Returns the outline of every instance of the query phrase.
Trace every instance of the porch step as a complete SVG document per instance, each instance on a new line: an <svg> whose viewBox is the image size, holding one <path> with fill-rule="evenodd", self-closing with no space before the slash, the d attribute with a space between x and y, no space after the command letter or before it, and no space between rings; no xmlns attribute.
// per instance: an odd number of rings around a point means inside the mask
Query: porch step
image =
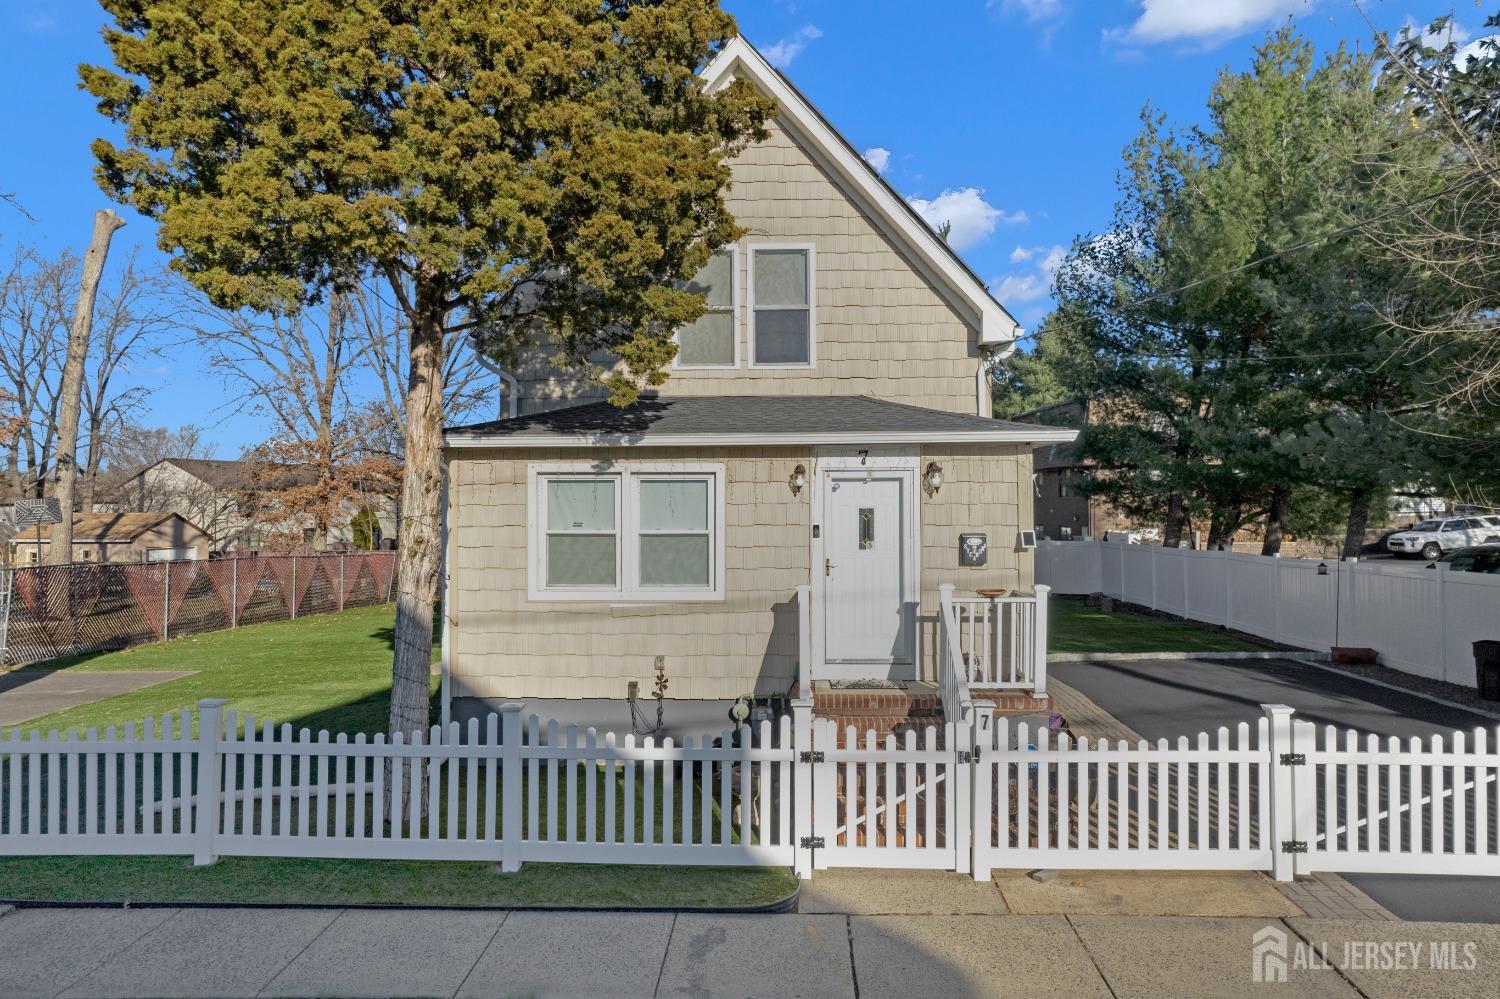
<svg viewBox="0 0 1500 999"><path fill-rule="evenodd" d="M988 701L994 703L996 715L1047 713L1055 709L1050 695L1038 697L1026 692L1010 690L974 690L970 692L974 701Z"/></svg>
<svg viewBox="0 0 1500 999"><path fill-rule="evenodd" d="M862 740L867 730L873 730L881 741L889 734L903 735L908 731L920 731L929 726L941 727L943 720L942 701L934 684L910 683L899 689L865 689L833 688L825 682L817 682L814 689L814 715L834 720L841 731L853 725Z"/></svg>

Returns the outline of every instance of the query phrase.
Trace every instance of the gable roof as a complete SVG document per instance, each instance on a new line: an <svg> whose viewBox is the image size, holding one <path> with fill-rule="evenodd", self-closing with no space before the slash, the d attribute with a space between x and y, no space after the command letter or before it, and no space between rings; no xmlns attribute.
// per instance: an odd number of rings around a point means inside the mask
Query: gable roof
<svg viewBox="0 0 1500 999"><path fill-rule="evenodd" d="M201 530L175 512L116 512L108 513L75 514L73 521L73 543L130 543L142 534L172 519L177 519L195 530ZM20 530L13 539L18 543L35 543L35 538ZM42 533L42 544L50 544L50 530Z"/></svg>
<svg viewBox="0 0 1500 999"><path fill-rule="evenodd" d="M934 410L862 396L687 396L645 398L625 409L601 402L448 429L444 435L448 447L580 447L649 445L668 446L745 446L772 443L822 444L969 443L1039 443L1072 441L1075 430L1018 423Z"/></svg>
<svg viewBox="0 0 1500 999"><path fill-rule="evenodd" d="M991 294L985 284L956 252L854 148L783 74L774 68L743 36L729 40L700 74L709 92L724 87L735 77L744 78L778 102L780 119L804 140L808 152L849 191L856 194L887 235L908 250L934 278L969 306L982 346L1003 346L1013 343L1023 332L1015 319Z"/></svg>
<svg viewBox="0 0 1500 999"><path fill-rule="evenodd" d="M267 484L257 480L254 473L259 463L240 460L183 458L167 458L155 464L169 463L217 489L231 489L250 488ZM282 485L296 485L305 484L316 480L316 471L310 466L291 466L281 471L286 480Z"/></svg>

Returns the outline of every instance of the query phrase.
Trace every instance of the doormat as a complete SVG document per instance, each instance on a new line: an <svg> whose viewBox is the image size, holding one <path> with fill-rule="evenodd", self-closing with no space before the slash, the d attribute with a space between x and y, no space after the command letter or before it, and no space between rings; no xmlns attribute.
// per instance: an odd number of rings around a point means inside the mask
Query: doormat
<svg viewBox="0 0 1500 999"><path fill-rule="evenodd" d="M864 679L834 679L828 681L830 689L878 689L905 690L905 685L898 681L874 678Z"/></svg>

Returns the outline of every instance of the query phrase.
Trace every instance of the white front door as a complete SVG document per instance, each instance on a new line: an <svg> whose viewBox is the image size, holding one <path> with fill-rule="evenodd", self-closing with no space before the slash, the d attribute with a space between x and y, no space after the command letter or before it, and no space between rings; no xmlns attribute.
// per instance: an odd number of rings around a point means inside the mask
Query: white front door
<svg viewBox="0 0 1500 999"><path fill-rule="evenodd" d="M908 548L906 478L893 474L830 471L824 480L823 533L824 651L825 674L832 677L914 679L908 583Z"/></svg>

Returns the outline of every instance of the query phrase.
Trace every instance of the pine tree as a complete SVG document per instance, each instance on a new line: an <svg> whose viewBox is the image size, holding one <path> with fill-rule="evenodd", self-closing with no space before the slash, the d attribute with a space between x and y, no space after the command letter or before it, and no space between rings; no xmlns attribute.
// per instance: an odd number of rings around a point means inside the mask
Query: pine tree
<svg viewBox="0 0 1500 999"><path fill-rule="evenodd" d="M103 33L115 67L83 66L80 77L104 115L125 129L125 144L96 140L97 176L103 190L154 219L174 266L220 306L288 310L375 272L387 281L411 328L391 729L409 733L427 725L430 648L440 557L438 541L445 333L471 329L487 352L501 355L543 337L580 366L598 349L620 356L624 370L597 372L617 403L628 404L642 385L659 384L674 353L669 330L702 314L702 297L673 289L703 266L712 250L740 235L723 201L730 156L760 132L771 105L742 82L705 94L695 73L735 31L734 21L711 0L425 0L380 4L301 0L101 0L115 23Z"/></svg>

